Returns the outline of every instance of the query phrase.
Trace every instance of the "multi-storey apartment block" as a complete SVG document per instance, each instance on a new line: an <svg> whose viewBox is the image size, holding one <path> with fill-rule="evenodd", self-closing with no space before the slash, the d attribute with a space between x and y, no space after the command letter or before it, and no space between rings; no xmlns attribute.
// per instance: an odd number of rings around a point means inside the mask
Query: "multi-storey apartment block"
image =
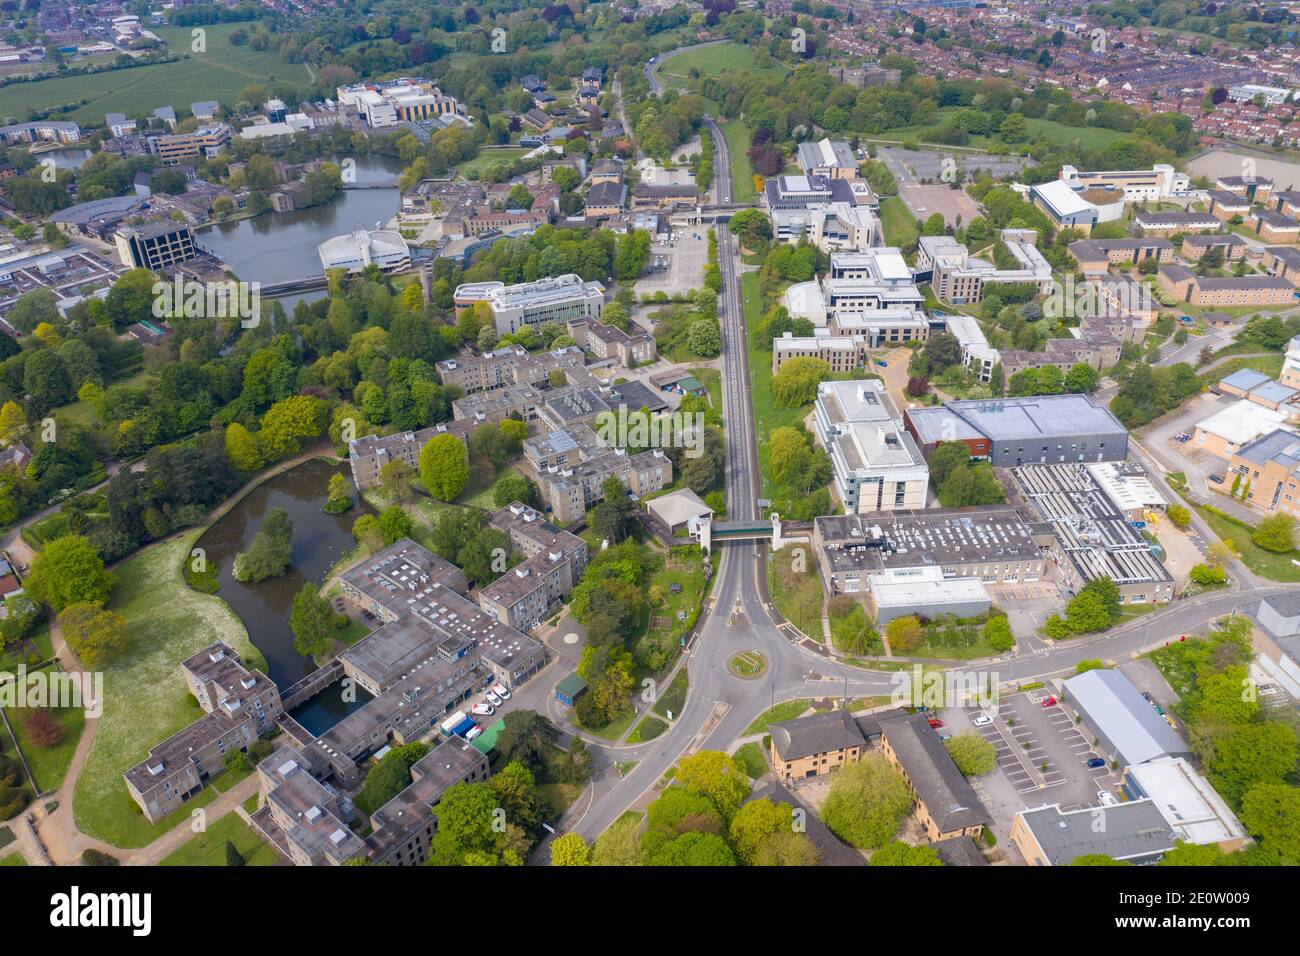
<svg viewBox="0 0 1300 956"><path fill-rule="evenodd" d="M599 320L604 302L604 288L599 282L586 282L575 274L507 286L499 282L478 283L472 287L462 286L456 290L455 300L458 307L478 301L486 302L491 310L498 335L513 334L526 325L538 326L545 322L556 321L562 324L574 319Z"/></svg>
<svg viewBox="0 0 1300 956"><path fill-rule="evenodd" d="M523 555L524 559L480 591L480 604L494 617L521 631L526 631L548 617L571 592L587 565L588 551L585 540L548 523L538 511L519 502L513 502L495 513L488 522L508 535L512 551Z"/></svg>
<svg viewBox="0 0 1300 956"><path fill-rule="evenodd" d="M219 641L184 661L181 666L186 685L206 715L152 748L147 758L124 774L127 790L150 822L157 822L199 793L212 777L224 771L226 753L247 750L261 735L269 733L284 710L277 686L259 671L246 668L232 648Z"/></svg>

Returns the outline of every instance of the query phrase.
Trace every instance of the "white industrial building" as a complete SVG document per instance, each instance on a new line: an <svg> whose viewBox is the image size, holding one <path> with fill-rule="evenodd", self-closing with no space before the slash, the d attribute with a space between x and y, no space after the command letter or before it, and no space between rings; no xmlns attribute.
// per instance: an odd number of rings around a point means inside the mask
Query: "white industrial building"
<svg viewBox="0 0 1300 956"><path fill-rule="evenodd" d="M401 270L410 267L410 250L405 240L398 231L381 229L369 230L359 229L345 235L333 237L318 245L318 253L325 271L335 268L342 268L349 272L359 272L371 265L376 265L385 271Z"/></svg>
<svg viewBox="0 0 1300 956"><path fill-rule="evenodd" d="M1249 839L1245 828L1225 802L1204 777L1197 773L1185 758L1165 757L1125 768L1121 786L1131 800L1150 799L1181 841L1197 845L1215 844L1225 852L1231 853L1242 847Z"/></svg>

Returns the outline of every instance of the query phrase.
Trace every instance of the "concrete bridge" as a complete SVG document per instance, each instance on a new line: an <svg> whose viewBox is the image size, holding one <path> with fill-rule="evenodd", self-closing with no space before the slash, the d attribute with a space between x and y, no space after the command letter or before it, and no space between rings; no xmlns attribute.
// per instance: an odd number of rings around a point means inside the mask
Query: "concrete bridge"
<svg viewBox="0 0 1300 956"><path fill-rule="evenodd" d="M717 544L735 541L768 541L773 552L781 550L786 543L793 541L811 542L812 522L795 522L783 523L779 515L774 512L766 519L714 522L708 518L699 521L695 536L704 550L709 551Z"/></svg>

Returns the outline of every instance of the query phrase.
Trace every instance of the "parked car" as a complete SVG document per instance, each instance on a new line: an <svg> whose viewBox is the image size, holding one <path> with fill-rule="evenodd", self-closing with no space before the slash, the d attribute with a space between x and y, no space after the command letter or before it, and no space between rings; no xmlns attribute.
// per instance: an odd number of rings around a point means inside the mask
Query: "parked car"
<svg viewBox="0 0 1300 956"><path fill-rule="evenodd" d="M1214 483L1219 484L1224 484L1224 475L1220 474L1208 474L1208 480Z"/></svg>
<svg viewBox="0 0 1300 956"><path fill-rule="evenodd" d="M1058 702L1056 696L1050 696L1042 702L1041 706L1045 708L1055 706Z"/></svg>
<svg viewBox="0 0 1300 956"><path fill-rule="evenodd" d="M936 729L944 727L944 723L941 719L937 718L929 718L928 721L929 726Z"/></svg>
<svg viewBox="0 0 1300 956"><path fill-rule="evenodd" d="M939 738L941 742L945 742L952 739L952 734L940 734Z"/></svg>
<svg viewBox="0 0 1300 956"><path fill-rule="evenodd" d="M485 702L481 702L473 705L471 709L473 714L483 716L492 716L496 710L492 704Z"/></svg>
<svg viewBox="0 0 1300 956"><path fill-rule="evenodd" d="M490 690L503 700L509 700L511 696L509 689L499 682L497 682L492 684Z"/></svg>
<svg viewBox="0 0 1300 956"><path fill-rule="evenodd" d="M973 726L978 727L982 727L990 725L993 723L993 717L986 715L981 715L974 718L972 722Z"/></svg>
<svg viewBox="0 0 1300 956"><path fill-rule="evenodd" d="M1168 723L1171 728L1177 730L1177 725L1175 721L1167 714L1163 715L1165 721Z"/></svg>
<svg viewBox="0 0 1300 956"><path fill-rule="evenodd" d="M474 727L467 731L464 735L465 740L470 741L474 740L484 732L481 726L476 724Z"/></svg>
<svg viewBox="0 0 1300 956"><path fill-rule="evenodd" d="M489 690L484 694L489 704L494 707L502 705L502 699L490 690Z"/></svg>
<svg viewBox="0 0 1300 956"><path fill-rule="evenodd" d="M1119 802L1115 795L1107 791L1102 790L1097 792L1097 798L1102 806L1113 806L1118 804Z"/></svg>
<svg viewBox="0 0 1300 956"><path fill-rule="evenodd" d="M1101 768L1106 766L1106 762L1103 758L1097 757L1087 760L1087 767L1092 769Z"/></svg>
<svg viewBox="0 0 1300 956"><path fill-rule="evenodd" d="M1153 702L1149 692L1143 692L1143 699L1149 703Z"/></svg>

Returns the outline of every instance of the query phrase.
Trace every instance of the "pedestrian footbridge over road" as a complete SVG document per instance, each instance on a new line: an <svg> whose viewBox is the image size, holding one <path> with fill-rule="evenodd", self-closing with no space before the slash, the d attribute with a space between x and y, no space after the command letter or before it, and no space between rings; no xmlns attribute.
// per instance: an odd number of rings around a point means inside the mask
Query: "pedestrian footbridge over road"
<svg viewBox="0 0 1300 956"><path fill-rule="evenodd" d="M707 518L697 522L693 534L705 551L712 550L713 545L734 541L758 540L769 541L773 551L780 550L786 542L797 540L806 542L811 540L812 522L782 522L778 513L772 513L769 518L738 521L715 522Z"/></svg>

